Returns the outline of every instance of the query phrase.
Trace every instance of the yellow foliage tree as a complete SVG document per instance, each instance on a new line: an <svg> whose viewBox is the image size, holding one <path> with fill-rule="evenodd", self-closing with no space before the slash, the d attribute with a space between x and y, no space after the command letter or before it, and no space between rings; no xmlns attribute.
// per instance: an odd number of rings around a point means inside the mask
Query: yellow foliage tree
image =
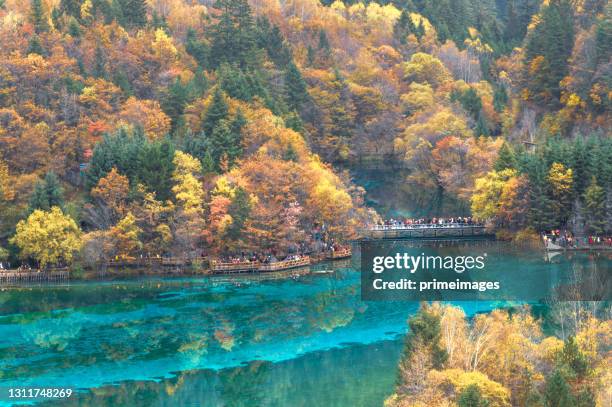
<svg viewBox="0 0 612 407"><path fill-rule="evenodd" d="M451 79L451 74L441 61L437 58L429 54L419 52L412 55L410 60L403 65L404 73L404 79L409 82L430 83L434 88Z"/></svg>
<svg viewBox="0 0 612 407"><path fill-rule="evenodd" d="M62 262L71 263L75 253L81 248L80 230L75 221L69 215L64 215L59 207L53 207L49 212L35 210L26 220L22 220L17 224L15 236L9 241L20 248L21 257L25 259L30 258L36 260L43 269L49 265L56 265Z"/></svg>
<svg viewBox="0 0 612 407"><path fill-rule="evenodd" d="M113 212L113 215L119 216L123 216L125 213L127 205L127 199L129 192L129 182L128 178L120 174L114 166L111 171L104 177L100 179L98 183L91 191L91 195L93 198L98 199Z"/></svg>
<svg viewBox="0 0 612 407"><path fill-rule="evenodd" d="M506 169L499 172L495 171L490 172L482 178L478 178L475 182L475 189L471 199L471 208L472 214L475 218L483 220L488 220L493 218L498 215L500 208L500 197L504 189L505 184L513 177L517 175L516 171L511 169Z"/></svg>
<svg viewBox="0 0 612 407"><path fill-rule="evenodd" d="M431 370L427 379L428 387L439 388L441 392L451 393L456 397L470 385L477 385L484 399L486 399L489 407L510 407L510 394L509 390L499 383L491 380L485 375L479 372L468 372L458 369L449 369L441 371Z"/></svg>
<svg viewBox="0 0 612 407"><path fill-rule="evenodd" d="M174 233L175 241L181 249L181 251L193 254L204 235L204 219L203 208L204 190L201 182L197 177L202 170L200 162L190 155L176 150L174 160L175 169L173 175L173 180L175 184L172 189L176 201L176 205L174 219Z"/></svg>
<svg viewBox="0 0 612 407"><path fill-rule="evenodd" d="M129 211L126 216L117 223L109 232L111 238L114 242L114 246L120 257L123 257L133 255L136 250L142 248L142 243L140 240L140 235L142 231L137 225L135 216Z"/></svg>

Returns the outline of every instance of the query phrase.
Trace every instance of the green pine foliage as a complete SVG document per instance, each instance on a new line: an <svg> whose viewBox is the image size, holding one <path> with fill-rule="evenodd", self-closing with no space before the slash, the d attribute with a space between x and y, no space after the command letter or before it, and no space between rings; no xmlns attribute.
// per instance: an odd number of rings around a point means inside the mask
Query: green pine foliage
<svg viewBox="0 0 612 407"><path fill-rule="evenodd" d="M600 235L606 232L609 228L606 224L606 194L603 188L597 183L597 179L593 176L590 184L586 189L583 197L585 205L584 210L589 233Z"/></svg>
<svg viewBox="0 0 612 407"><path fill-rule="evenodd" d="M418 349L424 349L428 353L433 369L441 369L449 356L441 345L441 339L440 316L427 306L422 306L416 314L408 320L409 330L404 343L404 349L400 365L409 364L412 353Z"/></svg>
<svg viewBox="0 0 612 407"><path fill-rule="evenodd" d="M63 196L64 192L59 179L54 172L47 172L43 180L38 181L35 186L33 193L30 198L29 203L29 212L31 212L38 209L46 211L55 206L63 208L64 204L64 200Z"/></svg>
<svg viewBox="0 0 612 407"><path fill-rule="evenodd" d="M505 169L516 169L518 165L516 155L512 147L509 143L505 142L503 143L498 152L498 157L494 165L495 171L501 171Z"/></svg>
<svg viewBox="0 0 612 407"><path fill-rule="evenodd" d="M217 67L225 62L231 65L236 65L241 68L253 67L258 63L255 33L255 26L250 7L247 0L217 0L213 7L221 12L220 20L213 28L210 39L211 45L210 57L211 67Z"/></svg>
<svg viewBox="0 0 612 407"><path fill-rule="evenodd" d="M417 35L418 30L411 18L409 12L405 9L403 9L399 18L396 22L393 28L393 36L396 42L402 45L406 45L408 35L413 34Z"/></svg>
<svg viewBox="0 0 612 407"><path fill-rule="evenodd" d="M482 395L479 388L477 384L471 384L464 389L460 394L457 403L459 407L486 407L490 405Z"/></svg>
<svg viewBox="0 0 612 407"><path fill-rule="evenodd" d="M308 99L307 85L300 72L294 63L289 63L285 72L286 103L290 110L294 110L299 112Z"/></svg>
<svg viewBox="0 0 612 407"><path fill-rule="evenodd" d="M37 54L43 56L46 54L45 50L42 45L40 39L41 38L37 35L33 35L30 39L28 45L27 53L30 54Z"/></svg>
<svg viewBox="0 0 612 407"><path fill-rule="evenodd" d="M203 131L207 134L212 134L213 130L217 125L221 121L227 118L229 109L223 92L218 86L213 93L213 98L209 107L206 113L202 126Z"/></svg>
<svg viewBox="0 0 612 407"><path fill-rule="evenodd" d="M86 175L85 183L88 190L96 186L99 180L108 174L114 166L118 172L128 177L132 186L142 182L150 191L155 192L158 198L164 200L170 197L171 180L174 167L173 161L175 148L170 140L150 141L144 136L142 129L137 129L131 132L123 128L114 133L105 136L102 142L98 143L94 149Z"/></svg>
<svg viewBox="0 0 612 407"><path fill-rule="evenodd" d="M31 23L34 27L36 33L39 34L49 31L50 27L47 12L45 8L44 4L42 0L31 0L31 7L29 19Z"/></svg>
<svg viewBox="0 0 612 407"><path fill-rule="evenodd" d="M570 387L567 382L567 381L559 370L557 370L547 379L544 396L546 407L572 407L575 406Z"/></svg>
<svg viewBox="0 0 612 407"><path fill-rule="evenodd" d="M530 94L534 101L541 102L554 106L559 103L560 93L560 81L568 74L568 66L567 61L571 54L574 42L573 10L569 0L552 0L542 9L540 21L527 38L525 49L526 56L525 61L525 77Z"/></svg>

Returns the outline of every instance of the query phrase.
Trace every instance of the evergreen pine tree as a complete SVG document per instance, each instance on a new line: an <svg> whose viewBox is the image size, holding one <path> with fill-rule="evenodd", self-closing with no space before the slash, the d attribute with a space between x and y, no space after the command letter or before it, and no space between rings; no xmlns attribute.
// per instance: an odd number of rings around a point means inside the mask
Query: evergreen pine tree
<svg viewBox="0 0 612 407"><path fill-rule="evenodd" d="M423 20L420 20L417 26L416 35L420 42L421 38L425 35L425 28L423 22Z"/></svg>
<svg viewBox="0 0 612 407"><path fill-rule="evenodd" d="M544 166L541 162L529 163L528 173L529 179L529 195L530 205L528 217L530 225L539 232L546 231L550 231L553 227L557 226L554 219L553 210L553 202L549 195L546 170Z"/></svg>
<svg viewBox="0 0 612 407"><path fill-rule="evenodd" d="M202 68L198 67L196 70L191 84L192 86L190 98L199 98L208 90L209 84L207 76Z"/></svg>
<svg viewBox="0 0 612 407"><path fill-rule="evenodd" d="M482 397L479 387L475 384L471 384L464 389L460 394L457 403L459 407L486 407L490 404Z"/></svg>
<svg viewBox="0 0 612 407"><path fill-rule="evenodd" d="M80 9L81 7L80 0L61 0L59 6L59 11L73 17L78 18L80 17Z"/></svg>
<svg viewBox="0 0 612 407"><path fill-rule="evenodd" d="M151 191L155 192L158 200L166 200L171 197L172 177L174 170L174 147L168 138L162 140L144 144L139 151L137 162L137 167L135 173L135 177L137 181L142 183Z"/></svg>
<svg viewBox="0 0 612 407"><path fill-rule="evenodd" d="M295 111L291 111L285 118L285 126L299 133L303 133L304 131L304 124L298 113Z"/></svg>
<svg viewBox="0 0 612 407"><path fill-rule="evenodd" d="M273 25L268 37L266 48L271 60L276 64L276 66L282 69L286 67L290 63L292 59L292 55L290 50L285 43L284 38L279 27L275 25Z"/></svg>
<svg viewBox="0 0 612 407"><path fill-rule="evenodd" d="M232 222L226 231L226 237L233 240L236 240L240 238L246 222L251 212L251 201L248 193L243 187L238 187L235 192L234 196L228 210L229 215L232 217Z"/></svg>
<svg viewBox="0 0 612 407"><path fill-rule="evenodd" d="M581 390L575 398L575 407L595 407L597 406L593 392L588 388Z"/></svg>
<svg viewBox="0 0 612 407"><path fill-rule="evenodd" d="M210 61L214 68L223 63L228 63L231 65L236 65L241 68L254 67L257 63L255 29L254 23L250 7L247 0L216 0L213 7L221 11L221 16L211 32L211 56Z"/></svg>
<svg viewBox="0 0 612 407"><path fill-rule="evenodd" d="M62 208L64 204L63 193L63 189L58 178L54 172L47 172L44 179L36 184L33 194L30 198L29 207L30 212L39 209L46 211L55 206Z"/></svg>
<svg viewBox="0 0 612 407"><path fill-rule="evenodd" d="M545 401L547 407L574 407L574 402L570 388L566 380L563 376L560 370L557 369L547 378L544 395Z"/></svg>
<svg viewBox="0 0 612 407"><path fill-rule="evenodd" d="M71 17L68 24L68 32L71 37L75 38L79 38L81 35L81 28L76 18L72 17Z"/></svg>
<svg viewBox="0 0 612 407"><path fill-rule="evenodd" d="M38 181L35 185L34 190L32 194L29 199L28 211L31 212L38 209L45 211L48 211L50 208L47 195L45 186L43 181Z"/></svg>
<svg viewBox="0 0 612 407"><path fill-rule="evenodd" d="M311 45L308 45L307 50L307 66L311 67L312 66L314 65L316 57L316 53L314 49Z"/></svg>
<svg viewBox="0 0 612 407"><path fill-rule="evenodd" d="M122 0L112 0L111 3L110 10L112 17L116 22L122 26L126 27L126 20L123 11L123 4Z"/></svg>
<svg viewBox="0 0 612 407"><path fill-rule="evenodd" d="M544 6L541 13L539 22L528 37L525 49L526 58L525 58L528 86L535 100L540 100L557 105L560 94L560 81L568 74L568 59L571 54L574 42L573 15L572 7L568 0L551 0L548 5ZM534 76L532 70L532 63L536 58L540 58L539 68Z"/></svg>
<svg viewBox="0 0 612 407"><path fill-rule="evenodd" d="M409 13L406 9L403 9L401 13L399 18L394 25L393 30L393 37L399 44L404 45L407 43L407 39L408 35L412 33L416 35L417 29Z"/></svg>
<svg viewBox="0 0 612 407"><path fill-rule="evenodd" d="M338 103L335 103L330 110L331 124L330 133L339 137L347 138L352 137L355 119L355 109L346 81L338 69L335 72L335 76L331 84L332 89L339 97Z"/></svg>
<svg viewBox="0 0 612 407"><path fill-rule="evenodd" d="M603 15L597 22L596 27L596 40L597 62L608 61L612 55L612 3L607 2Z"/></svg>
<svg viewBox="0 0 612 407"><path fill-rule="evenodd" d="M298 156L292 143L290 143L283 155L283 159L286 161L298 162Z"/></svg>
<svg viewBox="0 0 612 407"><path fill-rule="evenodd" d="M559 356L559 363L569 369L576 378L580 379L585 377L588 371L589 364L586 355L583 354L579 348L578 344L573 336L570 336L565 342L562 350Z"/></svg>
<svg viewBox="0 0 612 407"><path fill-rule="evenodd" d="M31 8L29 17L30 21L34 27L36 33L39 34L49 31L49 26L48 17L42 0L31 0Z"/></svg>
<svg viewBox="0 0 612 407"><path fill-rule="evenodd" d="M123 69L119 69L114 73L113 77L113 81L123 92L128 97L133 95L133 91L132 86L126 73Z"/></svg>
<svg viewBox="0 0 612 407"><path fill-rule="evenodd" d="M166 92L161 104L162 108L171 120L172 129L175 129L187 103L188 103L189 97L187 90L178 77L169 87Z"/></svg>
<svg viewBox="0 0 612 407"><path fill-rule="evenodd" d="M606 195L604 189L598 185L596 177L592 176L590 185L586 189L584 193L584 200L585 206L584 210L587 223L587 228L589 232L597 235L601 235L608 229L606 226Z"/></svg>
<svg viewBox="0 0 612 407"><path fill-rule="evenodd" d="M167 32L171 31L166 20L165 16L161 16L154 10L152 14L150 25L153 29L157 29L160 28Z"/></svg>
<svg viewBox="0 0 612 407"><path fill-rule="evenodd" d="M494 96L494 100L493 102L495 111L499 113L503 111L505 108L508 102L508 97L505 86L500 86L495 89Z"/></svg>
<svg viewBox="0 0 612 407"><path fill-rule="evenodd" d="M211 142L212 157L218 170L224 170L221 166L221 161L226 159L226 163L230 168L232 163L230 160L229 150L236 146L231 145L234 140L234 136L230 128L230 126L227 120L222 120L217 123L212 131L210 138Z"/></svg>
<svg viewBox="0 0 612 407"><path fill-rule="evenodd" d="M413 352L426 352L429 366L434 369L442 369L448 357L446 350L441 346L441 319L440 315L430 309L428 305L423 305L415 315L408 320L409 330L406 336L400 363L401 369L410 370L411 360ZM400 385L404 384L401 376L398 381Z"/></svg>
<svg viewBox="0 0 612 407"><path fill-rule="evenodd" d="M126 27L131 28L136 28L145 26L147 22L147 9L146 0L119 0L118 2L121 9L121 13L123 18L123 23Z"/></svg>
<svg viewBox="0 0 612 407"><path fill-rule="evenodd" d="M326 33L322 28L319 33L318 49L328 53L330 52L330 46L329 41Z"/></svg>
<svg viewBox="0 0 612 407"><path fill-rule="evenodd" d="M46 54L44 48L43 48L39 38L38 35L34 34L30 39L28 45L27 53L30 54L37 54L43 56Z"/></svg>
<svg viewBox="0 0 612 407"><path fill-rule="evenodd" d="M227 165L231 168L242 154L242 129L246 124L246 120L241 110L238 110L234 119L229 122L224 119L219 121L214 128L210 138L211 142L212 156L213 160L219 165L222 158L226 160Z"/></svg>
<svg viewBox="0 0 612 407"><path fill-rule="evenodd" d="M208 54L209 52L207 45L202 41L198 39L196 31L192 28L189 28L186 35L185 48L188 53L197 61L200 67L207 67Z"/></svg>
<svg viewBox="0 0 612 407"><path fill-rule="evenodd" d="M505 141L500 148L498 152L498 156L495 162L494 167L495 171L501 171L505 169L517 169L518 165L515 153L511 146Z"/></svg>
<svg viewBox="0 0 612 407"><path fill-rule="evenodd" d="M219 122L227 118L229 109L223 93L219 87L217 87L214 92L212 101L206 113L206 115L202 124L202 128L206 134L210 135Z"/></svg>
<svg viewBox="0 0 612 407"><path fill-rule="evenodd" d="M300 111L304 103L307 101L308 97L307 86L299 70L295 64L292 62L288 64L285 74L286 103L290 110Z"/></svg>
<svg viewBox="0 0 612 407"><path fill-rule="evenodd" d="M106 58L102 47L99 43L95 50L94 60L94 64L92 72L92 76L99 78L105 78L107 74L106 71Z"/></svg>

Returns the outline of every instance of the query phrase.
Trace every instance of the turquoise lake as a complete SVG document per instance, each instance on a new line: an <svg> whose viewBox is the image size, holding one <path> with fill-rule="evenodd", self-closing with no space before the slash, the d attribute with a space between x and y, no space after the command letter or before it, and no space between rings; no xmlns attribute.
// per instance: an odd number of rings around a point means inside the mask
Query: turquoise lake
<svg viewBox="0 0 612 407"><path fill-rule="evenodd" d="M419 308L415 302L363 302L360 298L360 273L350 268L350 261L316 265L313 269L334 271L274 280L215 277L73 282L63 286L20 288L0 291L0 389L15 386L52 386L79 389L69 400L39 403L43 405L133 406L380 406L393 389L407 318ZM570 258L561 257L555 262L545 261L543 253L532 253L523 260L528 265L566 269L579 266L610 267L610 257L577 256ZM460 302L468 316L507 305L493 302Z"/></svg>

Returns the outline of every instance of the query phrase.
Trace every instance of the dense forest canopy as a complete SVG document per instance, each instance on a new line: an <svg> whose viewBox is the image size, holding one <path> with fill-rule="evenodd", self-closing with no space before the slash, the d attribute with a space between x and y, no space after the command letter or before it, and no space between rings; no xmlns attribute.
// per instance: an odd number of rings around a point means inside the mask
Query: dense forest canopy
<svg viewBox="0 0 612 407"><path fill-rule="evenodd" d="M295 251L324 242L349 240L361 225L378 217L364 206L364 189L355 186L341 166L374 159L410 169L402 184L418 187L426 195L451 194L477 217L505 229L541 231L564 226L594 234L610 233L612 198L611 83L612 5L606 0L445 0L416 0L381 2L294 0L231 0L201 1L175 0L0 0L0 245L3 257L31 259L44 264L71 261L75 252L90 260L145 254L189 255L257 250ZM60 253L46 253L44 240L33 231L38 222L71 243ZM405 199L422 199L413 193Z"/></svg>

